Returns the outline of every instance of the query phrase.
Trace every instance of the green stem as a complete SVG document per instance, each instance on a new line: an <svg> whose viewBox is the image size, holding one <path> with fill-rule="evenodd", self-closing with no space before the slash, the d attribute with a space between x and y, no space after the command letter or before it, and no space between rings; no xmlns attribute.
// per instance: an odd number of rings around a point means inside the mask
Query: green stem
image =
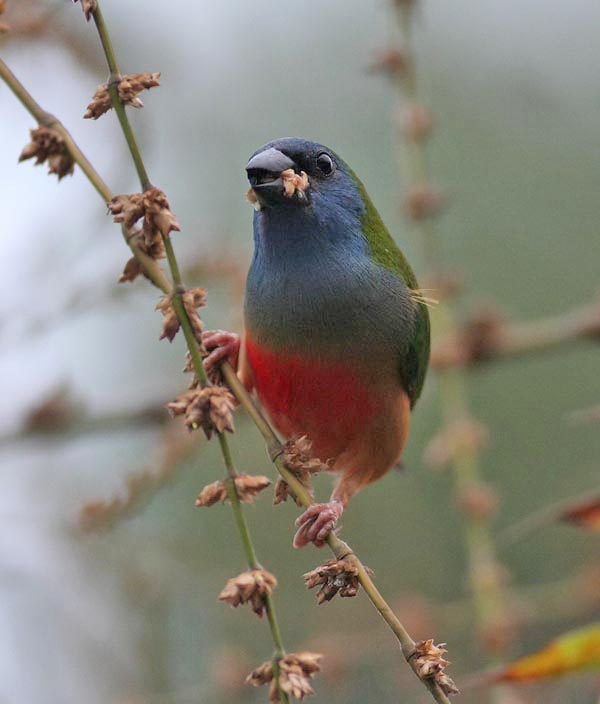
<svg viewBox="0 0 600 704"><path fill-rule="evenodd" d="M497 625L505 608L505 600L502 587L498 580L489 579L489 575L496 572L497 561L489 521L465 515L464 520L464 534L467 553L469 579L474 600L475 613L481 631ZM440 400L443 418L446 425L458 418L468 418L469 412L465 383L461 370L448 368L439 370ZM419 104L419 95L412 36L414 3L395 0L407 63L406 71L400 80L400 88L406 100L412 104ZM457 495L474 482L479 482L481 473L477 449L464 446L452 458L455 482L455 491ZM407 167L411 184L427 183L429 179L425 150L422 142L408 139L406 145ZM427 263L433 271L440 271L440 249L436 231L432 221L425 219L416 222ZM457 327L453 310L447 304L441 303L432 313L436 330L444 334Z"/></svg>
<svg viewBox="0 0 600 704"><path fill-rule="evenodd" d="M92 14L101 42L110 72L108 87L111 100L132 157L143 191L148 190L152 185L147 174L138 144L130 124L125 107L120 98L118 88L121 77L115 53L103 15L98 4Z"/></svg>
<svg viewBox="0 0 600 704"><path fill-rule="evenodd" d="M111 74L109 82L109 93L136 168L141 187L144 191L152 186L140 151L123 104L118 94L118 82L120 75L116 58L107 27L98 4L93 12L93 16ZM168 263L173 283L172 303L180 323L192 360L195 372L201 385L206 386L209 382L202 360L194 332L181 297L185 289L170 236L164 236L163 240ZM235 480L238 475L233 464L229 443L223 433L217 433L225 467L228 475L227 490L236 523L248 564L251 569L259 569L260 567L247 523L236 488ZM284 654L280 631L272 598L268 597L264 600L272 637L277 653ZM280 690L280 698L285 703L290 702L287 694ZM273 668L278 672L276 663Z"/></svg>
<svg viewBox="0 0 600 704"><path fill-rule="evenodd" d="M433 679L420 678L411 655L415 646L414 641L379 591L363 564L348 545L332 532L326 540L337 560L345 557L353 560L358 569L358 579L369 599L398 640L405 658L415 673L431 693L434 700L440 704L450 704L449 699ZM221 368L225 381L240 403L253 421L266 442L271 457L279 473L290 487L301 505L307 509L314 502L307 490L297 477L288 470L283 461L284 447L229 363L224 363Z"/></svg>
<svg viewBox="0 0 600 704"><path fill-rule="evenodd" d="M23 105L40 125L51 128L60 134L64 141L66 147L74 161L79 167L106 204L114 195L76 143L69 132L59 120L40 106L4 62L0 58L0 76ZM172 287L159 265L146 254L138 248L130 234L126 229L122 228L123 237L127 245L143 268L146 274L153 284L166 293L170 293Z"/></svg>

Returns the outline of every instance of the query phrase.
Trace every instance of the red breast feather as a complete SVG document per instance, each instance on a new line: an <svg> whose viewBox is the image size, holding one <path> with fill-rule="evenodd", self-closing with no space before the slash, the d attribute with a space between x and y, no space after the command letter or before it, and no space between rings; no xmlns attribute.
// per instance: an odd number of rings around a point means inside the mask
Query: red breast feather
<svg viewBox="0 0 600 704"><path fill-rule="evenodd" d="M312 443L314 454L324 461L330 459L335 461L334 469L344 472L339 488L339 498L345 501L361 486L369 483L385 473L397 460L408 435L410 403L399 383L382 385L365 378L364 370L352 368L347 362L308 358L296 354L270 350L245 336L245 354L257 395L277 430L286 438L307 434Z"/></svg>

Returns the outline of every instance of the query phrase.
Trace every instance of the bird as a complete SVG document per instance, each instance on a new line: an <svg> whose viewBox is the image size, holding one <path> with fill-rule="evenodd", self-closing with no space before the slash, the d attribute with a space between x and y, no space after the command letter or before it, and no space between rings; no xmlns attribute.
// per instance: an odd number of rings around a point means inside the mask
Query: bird
<svg viewBox="0 0 600 704"><path fill-rule="evenodd" d="M248 197L255 207L253 223L254 252L246 283L244 303L244 331L241 336L224 330L206 331L202 339L209 353L204 363L209 371L225 359L233 365L247 389L253 391L278 432L287 440L306 435L311 442L314 456L328 462L336 478L329 502L312 504L297 520L293 546L323 546L355 493L381 477L398 463L408 438L412 410L423 389L430 353L430 327L428 303L408 262L387 229L358 176L334 151L324 145L300 138L280 138L263 145L250 158L245 168L250 186Z"/></svg>

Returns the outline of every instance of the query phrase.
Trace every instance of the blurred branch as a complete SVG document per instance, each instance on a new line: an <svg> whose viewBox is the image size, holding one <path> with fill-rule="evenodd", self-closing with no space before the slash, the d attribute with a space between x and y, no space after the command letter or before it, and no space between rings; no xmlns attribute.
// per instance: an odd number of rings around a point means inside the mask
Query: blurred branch
<svg viewBox="0 0 600 704"><path fill-rule="evenodd" d="M444 204L444 198L437 188L431 184L425 146L431 134L432 119L420 99L413 39L414 14L418 3L414 0L393 0L402 37L402 47L385 53L377 66L394 79L403 99L402 131L404 136L404 154L409 185L405 201L405 211L419 236L426 260L434 278L443 275L440 248L434 220ZM467 554L467 570L479 635L486 646L499 651L506 647L508 635L504 628L507 614L507 605L503 582L503 572L497 561L490 528L491 512L481 513L463 510L464 535ZM444 368L438 375L441 408L445 426L449 427L458 422L467 423L470 419L465 380L457 368ZM451 457L457 503L482 485L478 445L474 443L458 443ZM454 311L446 301L432 309L433 328L440 334L450 334L456 325Z"/></svg>
<svg viewBox="0 0 600 704"><path fill-rule="evenodd" d="M441 371L450 367L466 367L546 352L564 346L584 341L600 342L600 301L589 305L577 307L563 314L525 323L512 323L503 321L499 316L493 313L483 313L474 317L460 330L448 334L432 347L431 365Z"/></svg>
<svg viewBox="0 0 600 704"><path fill-rule="evenodd" d="M577 511L584 513L586 509L600 515L600 490L595 488L578 496L559 501L543 508L513 523L495 537L499 548L506 549L532 533L561 521L567 521L576 522ZM585 524L582 516L581 524Z"/></svg>
<svg viewBox="0 0 600 704"><path fill-rule="evenodd" d="M88 532L111 529L119 521L126 519L139 512L147 505L157 492L173 481L182 466L182 462L193 454L201 444L201 436L196 433L189 433L180 423L170 423L164 428L161 444L161 456L156 467L144 468L132 473L126 478L124 489L110 499L89 501L82 506L79 513L79 526L83 531ZM166 416L163 408L162 415Z"/></svg>
<svg viewBox="0 0 600 704"><path fill-rule="evenodd" d="M21 337L43 334L49 330L55 329L65 318L79 314L87 314L95 308L121 300L137 290L135 286L121 286L113 284L100 290L86 286L72 291L62 308L51 314L45 314L37 318L29 315L27 321L19 319L19 332ZM201 280L226 279L236 301L242 298L246 272L245 267L232 252L224 249L219 252L200 257L196 260L186 261L183 271L183 279ZM3 321L0 321L1 330Z"/></svg>

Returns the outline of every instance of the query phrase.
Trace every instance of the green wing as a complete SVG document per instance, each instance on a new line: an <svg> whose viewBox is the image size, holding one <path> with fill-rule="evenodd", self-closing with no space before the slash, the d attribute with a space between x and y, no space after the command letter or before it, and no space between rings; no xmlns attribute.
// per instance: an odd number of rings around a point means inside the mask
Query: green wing
<svg viewBox="0 0 600 704"><path fill-rule="evenodd" d="M363 219L363 231L368 242L373 258L377 263L398 275L410 290L417 291L419 287L414 273L405 257L391 236L358 177L351 172L361 192L365 208ZM423 387L430 357L430 321L427 305L413 300L415 308L415 334L409 343L407 351L400 362L399 371L413 406L419 397Z"/></svg>

